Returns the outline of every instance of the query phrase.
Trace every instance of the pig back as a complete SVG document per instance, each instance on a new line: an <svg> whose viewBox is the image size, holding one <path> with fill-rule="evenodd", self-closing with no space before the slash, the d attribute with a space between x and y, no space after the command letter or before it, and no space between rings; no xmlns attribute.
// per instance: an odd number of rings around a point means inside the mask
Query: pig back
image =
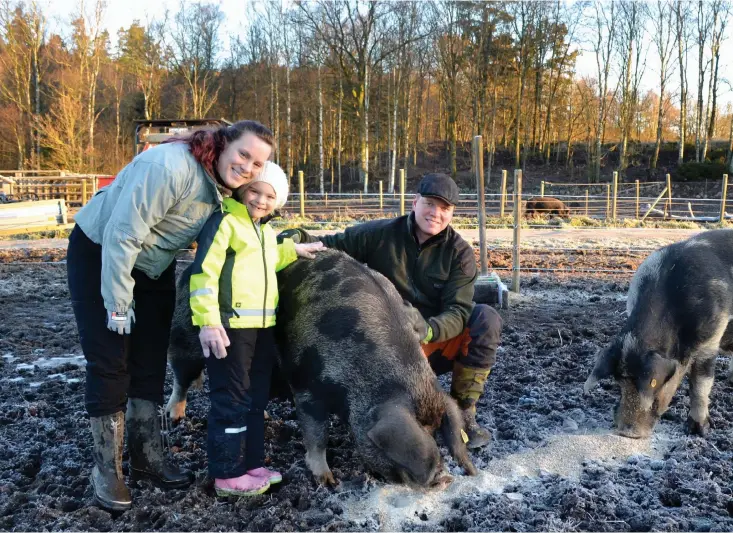
<svg viewBox="0 0 733 533"><path fill-rule="evenodd" d="M400 391L413 398L435 393L436 380L421 350L403 306L402 298L392 284L383 276L339 251L329 250L317 254L314 260L299 259L278 274L280 296L276 330L281 353L281 367L294 390L325 390L335 406L348 407L367 398L377 403L385 396L393 396Z"/></svg>

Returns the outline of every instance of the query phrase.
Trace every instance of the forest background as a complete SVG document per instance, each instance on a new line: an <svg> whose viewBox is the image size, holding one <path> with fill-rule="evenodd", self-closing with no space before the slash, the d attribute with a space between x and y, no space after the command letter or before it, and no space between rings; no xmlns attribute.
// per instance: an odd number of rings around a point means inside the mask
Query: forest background
<svg viewBox="0 0 733 533"><path fill-rule="evenodd" d="M133 157L134 119L193 118L257 119L271 127L279 140L275 158L291 176L303 169L312 190L375 190L379 178L391 192L399 167L414 176L428 169L468 176L471 166L470 143L474 135L483 135L488 179L495 167L532 169L572 180L604 181L612 170L627 178L655 179L662 172L675 171L691 180L733 168L733 110L726 61L733 56L728 38L731 4L725 1L457 2L436 0L415 2L349 0L244 2L233 8L220 3L183 2L159 15L136 20L112 33L104 22L109 6L104 1L74 3L62 24L49 24L49 6L39 2L2 0L0 14L0 169L58 168L77 172L114 174ZM239 9L244 22L236 32L224 30L230 9Z"/></svg>

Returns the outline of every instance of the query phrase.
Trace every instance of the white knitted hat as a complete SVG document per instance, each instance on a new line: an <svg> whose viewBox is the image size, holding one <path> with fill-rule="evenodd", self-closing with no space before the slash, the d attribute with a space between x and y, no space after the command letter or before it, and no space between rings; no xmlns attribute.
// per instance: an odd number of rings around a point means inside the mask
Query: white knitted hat
<svg viewBox="0 0 733 533"><path fill-rule="evenodd" d="M286 175L281 167L275 163L270 161L266 161L263 168L258 174L248 185L248 186L256 182L262 182L270 184L274 190L276 195L276 201L275 210L283 207L287 200L288 192L288 181Z"/></svg>

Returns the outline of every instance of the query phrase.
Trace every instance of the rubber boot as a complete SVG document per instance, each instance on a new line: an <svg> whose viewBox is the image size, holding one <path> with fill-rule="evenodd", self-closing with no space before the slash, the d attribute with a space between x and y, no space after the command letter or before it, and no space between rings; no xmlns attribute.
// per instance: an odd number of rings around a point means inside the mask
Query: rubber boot
<svg viewBox="0 0 733 533"><path fill-rule="evenodd" d="M91 417L91 428L94 442L93 453L94 464L91 475L91 482L97 503L102 507L111 511L125 511L130 509L132 503L130 492L124 481L122 470L122 455L124 436L124 413L119 412L114 414L98 417Z"/></svg>
<svg viewBox="0 0 733 533"><path fill-rule="evenodd" d="M490 431L480 426L476 420L476 404L483 392L485 384L491 369L479 369L464 366L460 363L454 362L451 389L451 395L457 402L463 416L464 426L468 439L466 443L468 448L477 448L482 447L491 442L492 435Z"/></svg>
<svg viewBox="0 0 733 533"><path fill-rule="evenodd" d="M128 435L128 447L130 458L130 468L131 476L134 480L147 479L157 486L164 489L173 489L184 488L190 485L191 481L190 472L181 469L173 463L164 441L167 439L167 431L161 431L161 417L166 420L164 411L154 402L131 397L128 401L126 420Z"/></svg>

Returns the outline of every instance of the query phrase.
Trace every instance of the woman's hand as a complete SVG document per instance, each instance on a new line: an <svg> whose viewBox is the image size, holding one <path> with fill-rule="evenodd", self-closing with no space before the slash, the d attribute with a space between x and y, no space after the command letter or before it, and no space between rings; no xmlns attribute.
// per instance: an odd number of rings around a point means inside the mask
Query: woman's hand
<svg viewBox="0 0 733 533"><path fill-rule="evenodd" d="M315 252L322 251L326 249L322 242L315 242L311 243L297 243L294 245L295 247L296 254L300 257L311 259L315 259Z"/></svg>
<svg viewBox="0 0 733 533"><path fill-rule="evenodd" d="M203 350L204 357L208 358L212 352L218 360L227 356L226 348L231 344L224 328L220 325L215 326L202 326L199 335L200 342Z"/></svg>

